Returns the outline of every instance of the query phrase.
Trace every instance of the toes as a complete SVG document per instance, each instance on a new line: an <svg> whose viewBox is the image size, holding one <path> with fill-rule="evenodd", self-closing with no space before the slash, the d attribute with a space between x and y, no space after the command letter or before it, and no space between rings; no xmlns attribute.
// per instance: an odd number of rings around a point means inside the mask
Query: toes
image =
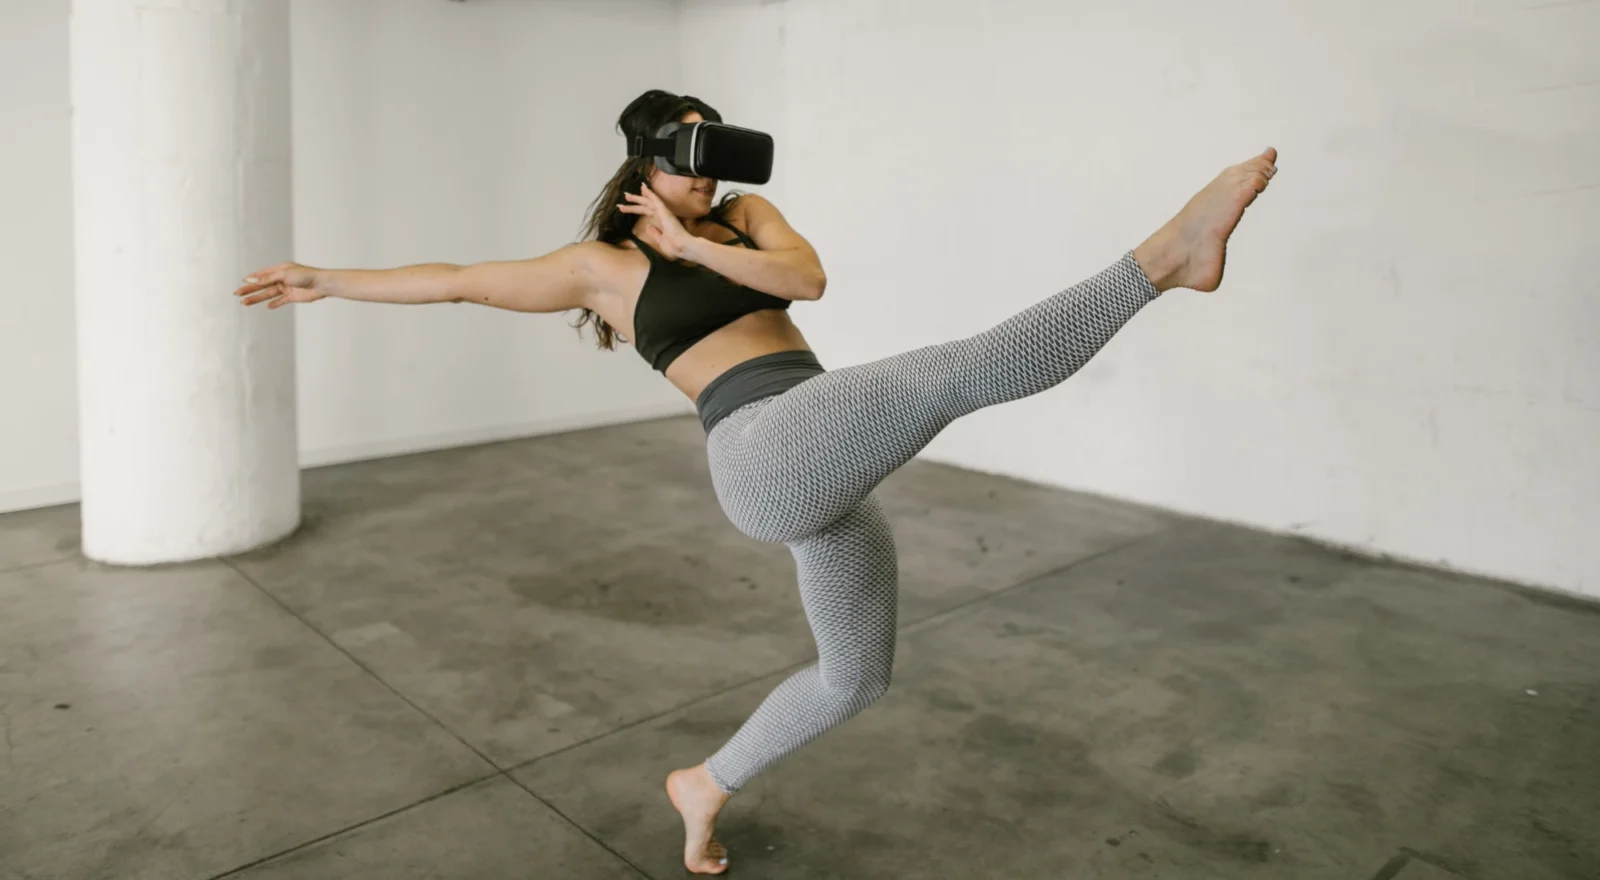
<svg viewBox="0 0 1600 880"><path fill-rule="evenodd" d="M1258 193L1264 190L1275 172L1274 168L1268 167L1245 168L1239 179L1241 184Z"/></svg>
<svg viewBox="0 0 1600 880"><path fill-rule="evenodd" d="M1254 172L1259 171L1271 174L1276 172L1276 150L1270 148L1262 154L1242 163L1238 167L1244 170Z"/></svg>
<svg viewBox="0 0 1600 880"><path fill-rule="evenodd" d="M685 864L693 873L708 873L719 874L727 871L728 859L725 850L720 845L713 843L707 845L701 855L697 858L686 858Z"/></svg>
<svg viewBox="0 0 1600 880"><path fill-rule="evenodd" d="M728 861L725 850L719 846L715 847L708 847L702 865L708 873L721 873L727 870Z"/></svg>
<svg viewBox="0 0 1600 880"><path fill-rule="evenodd" d="M685 866L692 874L721 874L726 872L728 868L726 862L709 861L697 864L686 862Z"/></svg>

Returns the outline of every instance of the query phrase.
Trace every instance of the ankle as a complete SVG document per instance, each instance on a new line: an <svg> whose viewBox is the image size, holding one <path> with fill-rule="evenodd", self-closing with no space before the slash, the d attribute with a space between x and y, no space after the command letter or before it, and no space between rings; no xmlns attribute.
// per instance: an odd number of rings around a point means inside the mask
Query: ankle
<svg viewBox="0 0 1600 880"><path fill-rule="evenodd" d="M707 765L703 763L673 771L669 780L673 784L681 787L685 794L695 798L698 803L715 800L719 803L725 803L731 796L728 792L724 792Z"/></svg>
<svg viewBox="0 0 1600 880"><path fill-rule="evenodd" d="M1186 261L1186 256L1180 248L1173 246L1163 230L1153 235L1133 251L1134 258L1147 278L1159 293L1179 286L1177 282Z"/></svg>
<svg viewBox="0 0 1600 880"><path fill-rule="evenodd" d="M695 768L709 790L715 792L722 802L726 802L731 796L731 794L723 790L707 764L703 763Z"/></svg>

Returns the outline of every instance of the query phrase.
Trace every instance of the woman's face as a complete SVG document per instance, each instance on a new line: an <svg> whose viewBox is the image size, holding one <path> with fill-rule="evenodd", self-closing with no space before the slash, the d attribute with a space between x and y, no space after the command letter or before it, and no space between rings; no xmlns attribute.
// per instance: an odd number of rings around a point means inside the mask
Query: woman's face
<svg viewBox="0 0 1600 880"><path fill-rule="evenodd" d="M648 185L677 217L698 218L709 214L714 200L717 183L714 179L667 174L658 168L651 168ZM703 116L694 110L681 117L680 121L690 123L702 121Z"/></svg>

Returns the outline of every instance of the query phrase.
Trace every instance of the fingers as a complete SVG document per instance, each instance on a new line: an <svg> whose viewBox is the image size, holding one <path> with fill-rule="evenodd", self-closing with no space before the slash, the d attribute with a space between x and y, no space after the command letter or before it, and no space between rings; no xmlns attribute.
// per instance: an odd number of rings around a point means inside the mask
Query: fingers
<svg viewBox="0 0 1600 880"><path fill-rule="evenodd" d="M281 286L268 304L268 309L275 309L286 305L313 301L316 298L301 288L285 287Z"/></svg>
<svg viewBox="0 0 1600 880"><path fill-rule="evenodd" d="M255 283L248 283L236 289L235 296L242 296L276 286L278 281L258 281Z"/></svg>
<svg viewBox="0 0 1600 880"><path fill-rule="evenodd" d="M269 284L257 286L257 292L242 296L240 302L244 305L252 305L263 301L274 300L283 296L285 291L281 284L274 282Z"/></svg>
<svg viewBox="0 0 1600 880"><path fill-rule="evenodd" d="M624 213L642 215L660 215L666 211L666 206L659 196L652 191L647 184L641 184L641 193L637 194L628 192L623 193L624 198L628 200L629 204L618 204L618 209Z"/></svg>
<svg viewBox="0 0 1600 880"><path fill-rule="evenodd" d="M664 209L664 205L657 196L646 188L643 195L626 192L622 194L631 204L618 204L619 209L625 213L642 214L648 214L659 209Z"/></svg>
<svg viewBox="0 0 1600 880"><path fill-rule="evenodd" d="M292 303L313 301L321 296L313 291L314 278L307 268L292 262L284 262L269 268L255 272L245 278L245 283L234 291L242 305L248 306L266 302L271 310Z"/></svg>
<svg viewBox="0 0 1600 880"><path fill-rule="evenodd" d="M285 272L294 264L286 262L282 262L247 276L244 280L249 283L262 282L274 282L283 280Z"/></svg>
<svg viewBox="0 0 1600 880"><path fill-rule="evenodd" d="M241 296L269 288L282 283L288 270L294 264L285 262L253 273L244 278L245 283L235 290L235 296Z"/></svg>
<svg viewBox="0 0 1600 880"><path fill-rule="evenodd" d="M243 295L269 287L278 283L282 271L280 267L275 267L254 273L246 277L243 284L235 291L235 295Z"/></svg>
<svg viewBox="0 0 1600 880"><path fill-rule="evenodd" d="M281 282L275 282L256 292L240 297L241 305L249 306L266 302L269 309L274 309L290 304L309 301L314 298L303 288L290 287Z"/></svg>
<svg viewBox="0 0 1600 880"><path fill-rule="evenodd" d="M271 309L273 303L282 298L280 293L276 291L272 291L250 298L240 300L241 304L247 306L251 306L263 302L268 302Z"/></svg>

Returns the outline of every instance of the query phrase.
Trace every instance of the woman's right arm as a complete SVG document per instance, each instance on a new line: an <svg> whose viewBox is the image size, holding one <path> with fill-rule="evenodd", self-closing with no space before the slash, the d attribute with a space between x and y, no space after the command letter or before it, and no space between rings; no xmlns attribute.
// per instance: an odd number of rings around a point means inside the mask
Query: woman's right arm
<svg viewBox="0 0 1600 880"><path fill-rule="evenodd" d="M542 257L516 261L493 261L467 265L438 263L413 265L383 270L334 270L284 263L250 275L235 293L246 306L266 301L269 308L333 297L362 301L407 304L469 302L522 312L559 312L586 306L601 274L601 264L608 256L609 246L598 242L584 242L566 246Z"/></svg>

